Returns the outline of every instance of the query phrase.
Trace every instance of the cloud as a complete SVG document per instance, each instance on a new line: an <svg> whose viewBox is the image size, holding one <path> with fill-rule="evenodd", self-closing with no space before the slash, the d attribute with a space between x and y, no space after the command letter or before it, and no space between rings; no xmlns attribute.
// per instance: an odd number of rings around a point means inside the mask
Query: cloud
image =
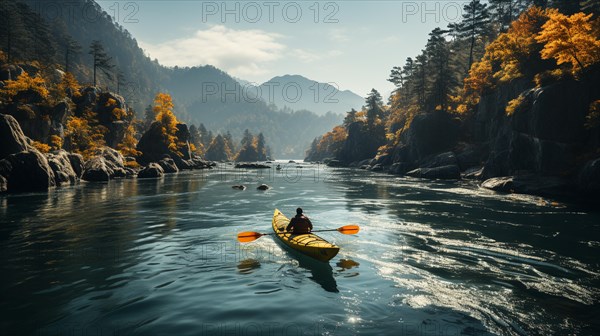
<svg viewBox="0 0 600 336"><path fill-rule="evenodd" d="M346 29L340 28L335 28L330 30L329 29L328 35L330 39L334 42L346 42L350 40L350 39L347 33Z"/></svg>
<svg viewBox="0 0 600 336"><path fill-rule="evenodd" d="M242 76L262 74L268 71L263 65L267 62L274 61L282 56L285 46L277 41L281 35L260 30L237 30L228 28L222 25L215 25L206 30L198 30L191 36L156 44L140 42L140 46L153 58L158 59L161 64L168 66L195 66L209 64L222 69L235 76Z"/></svg>
<svg viewBox="0 0 600 336"><path fill-rule="evenodd" d="M324 53L320 53L301 49L294 49L290 51L290 56L294 57L304 63L309 63L325 59L333 58L339 56L343 54L340 50L330 50Z"/></svg>

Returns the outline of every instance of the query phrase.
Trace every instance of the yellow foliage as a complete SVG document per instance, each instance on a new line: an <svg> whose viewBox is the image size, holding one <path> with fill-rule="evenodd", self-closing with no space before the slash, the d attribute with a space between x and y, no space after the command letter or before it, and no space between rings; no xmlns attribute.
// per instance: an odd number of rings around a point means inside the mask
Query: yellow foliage
<svg viewBox="0 0 600 336"><path fill-rule="evenodd" d="M136 169L140 167L140 164L136 161L126 161L124 164L124 166L129 168Z"/></svg>
<svg viewBox="0 0 600 336"><path fill-rule="evenodd" d="M32 144L32 146L42 153L48 153L50 150L51 149L49 145L37 141L33 141Z"/></svg>
<svg viewBox="0 0 600 336"><path fill-rule="evenodd" d="M549 70L539 73L534 76L534 82L538 88L557 81L566 77L570 77L570 72L565 72L562 68L558 68L553 70Z"/></svg>
<svg viewBox="0 0 600 336"><path fill-rule="evenodd" d="M171 96L165 93L158 93L153 101L155 105L153 109L156 115L156 119L161 125L162 134L163 134L165 142L171 151L178 152L178 148L176 135L178 122L176 117L173 112L174 105Z"/></svg>
<svg viewBox="0 0 600 336"><path fill-rule="evenodd" d="M115 107L112 111L112 113L113 117L117 120L121 120L127 116L127 112L123 109Z"/></svg>
<svg viewBox="0 0 600 336"><path fill-rule="evenodd" d="M570 16L565 15L555 10L549 10L549 20L543 25L543 29L536 38L539 42L544 43L544 47L541 53L542 59L547 59L554 58L559 64L570 63L574 73L582 70L591 65L600 61L600 18L593 19L593 14L576 13Z"/></svg>
<svg viewBox="0 0 600 336"><path fill-rule="evenodd" d="M58 150L62 148L63 142L62 138L60 136L56 135L52 135L51 137L50 135L50 144L52 148L52 150Z"/></svg>
<svg viewBox="0 0 600 336"><path fill-rule="evenodd" d="M67 90L71 89L70 90L74 98L75 97L81 97L80 89L80 85L73 75L67 71L63 76L60 82L54 86L52 92L52 96L54 97L55 101L59 101L63 99L67 96Z"/></svg>
<svg viewBox="0 0 600 336"><path fill-rule="evenodd" d="M105 104L105 108L106 107L116 106L117 104L116 100L112 98L109 98Z"/></svg>
<svg viewBox="0 0 600 336"><path fill-rule="evenodd" d="M524 100L524 96L520 95L520 96L508 102L508 103L505 110L506 114L506 115L510 116L511 115L523 104Z"/></svg>
<svg viewBox="0 0 600 336"><path fill-rule="evenodd" d="M117 145L117 149L125 156L131 156L133 157L141 155L142 153L136 149L137 144L137 140L135 137L136 132L133 124L130 124L125 131L125 135L121 143Z"/></svg>
<svg viewBox="0 0 600 336"><path fill-rule="evenodd" d="M21 91L31 90L38 93L42 98L46 99L49 94L44 78L38 76L34 77L30 77L28 73L24 71L16 80L10 80L6 81L6 85L3 89L6 94L10 100Z"/></svg>
<svg viewBox="0 0 600 336"><path fill-rule="evenodd" d="M67 121L65 134L65 138L68 142L72 151L83 155L85 159L89 159L94 153L97 148L105 145L104 135L107 131L106 127L97 124L97 120L95 118L95 113L89 110L85 112L83 117L79 117L71 116Z"/></svg>

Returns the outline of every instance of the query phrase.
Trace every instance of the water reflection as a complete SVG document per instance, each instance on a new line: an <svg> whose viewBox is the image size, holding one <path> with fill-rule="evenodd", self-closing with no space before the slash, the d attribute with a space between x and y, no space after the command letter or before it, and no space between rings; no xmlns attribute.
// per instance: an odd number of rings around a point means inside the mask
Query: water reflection
<svg viewBox="0 0 600 336"><path fill-rule="evenodd" d="M310 279L321 286L325 291L329 292L338 293L337 283L333 275L333 270L329 263L326 263L318 261L306 256L298 254L294 256L298 262L300 267L310 271L311 273Z"/></svg>
<svg viewBox="0 0 600 336"><path fill-rule="evenodd" d="M239 274L250 274L254 272L254 270L255 270L261 267L261 265L259 261L255 259L251 258L240 261L237 266Z"/></svg>

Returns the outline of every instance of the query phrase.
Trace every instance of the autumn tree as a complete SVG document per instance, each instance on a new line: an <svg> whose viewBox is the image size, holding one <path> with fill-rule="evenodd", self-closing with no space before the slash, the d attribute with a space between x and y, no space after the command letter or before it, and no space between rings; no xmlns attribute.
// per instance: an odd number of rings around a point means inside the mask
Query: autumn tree
<svg viewBox="0 0 600 336"><path fill-rule="evenodd" d="M65 132L65 143L66 149L83 155L85 159L89 159L94 153L96 149L105 145L104 134L108 131L106 127L102 126L98 122L96 113L89 109L87 109L81 117L73 116L69 117L67 120Z"/></svg>
<svg viewBox="0 0 600 336"><path fill-rule="evenodd" d="M45 99L49 97L49 91L46 85L45 79L40 75L32 77L25 71L15 80L8 80L2 90L7 101L11 101L17 98L19 92L25 92L27 91L34 92L39 95L40 98Z"/></svg>
<svg viewBox="0 0 600 336"><path fill-rule="evenodd" d="M174 105L171 96L165 93L158 93L155 98L153 110L156 116L156 120L160 125L164 143L171 151L178 153L177 139L176 135L177 131L177 119L173 112Z"/></svg>
<svg viewBox="0 0 600 336"><path fill-rule="evenodd" d="M597 63L600 59L600 18L593 19L593 14L576 13L570 16L565 15L555 10L549 10L549 20L543 25L542 30L536 38L539 42L544 43L544 47L541 53L542 58L547 59L554 58L558 64L570 64L574 74L584 70L591 65Z"/></svg>
<svg viewBox="0 0 600 336"><path fill-rule="evenodd" d="M93 82L95 87L97 84L97 69L103 72L110 81L113 78L111 72L113 68L112 58L108 56L104 49L104 48L100 41L94 40L90 46L89 54L93 56Z"/></svg>
<svg viewBox="0 0 600 336"><path fill-rule="evenodd" d="M136 157L141 155L142 153L136 149L137 143L138 142L135 136L136 131L134 126L132 122L131 124L127 126L122 142L117 145L117 149L125 156Z"/></svg>

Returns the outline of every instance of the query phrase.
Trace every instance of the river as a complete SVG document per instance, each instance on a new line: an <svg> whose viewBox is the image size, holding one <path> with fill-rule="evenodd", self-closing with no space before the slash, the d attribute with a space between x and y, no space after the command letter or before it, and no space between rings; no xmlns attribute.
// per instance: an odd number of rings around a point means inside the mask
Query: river
<svg viewBox="0 0 600 336"><path fill-rule="evenodd" d="M10 335L491 335L597 335L600 330L600 210L531 196L499 194L481 189L471 182L444 182L401 178L360 170L337 169L313 165L284 164L284 170L240 171L225 165L215 170L186 172L149 180L128 179L101 183L83 183L42 193L0 195L1 334ZM268 232L275 207L291 217L300 205L319 230L354 223L362 227L358 236L328 232L320 235L341 247L340 254L325 265L284 249L268 235L246 245L237 243L236 234L242 231ZM254 189L262 182L273 187L266 192ZM230 187L241 182L249 187L244 192Z"/></svg>

